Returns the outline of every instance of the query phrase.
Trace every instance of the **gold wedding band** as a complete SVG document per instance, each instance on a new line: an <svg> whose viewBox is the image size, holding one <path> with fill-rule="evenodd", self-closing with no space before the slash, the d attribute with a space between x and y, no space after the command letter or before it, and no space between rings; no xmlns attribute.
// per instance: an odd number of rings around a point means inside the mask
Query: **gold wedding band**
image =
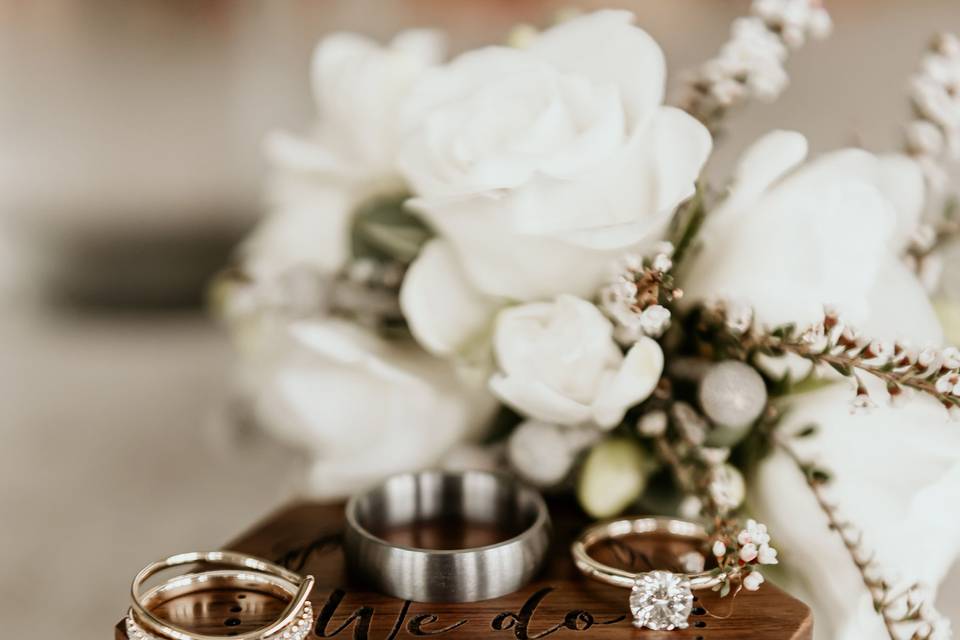
<svg viewBox="0 0 960 640"><path fill-rule="evenodd" d="M223 636L214 636L197 633L155 616L150 609L159 604L181 595L217 588L242 589L288 599L288 605L276 620L261 628L231 636L236 640L303 640L312 625L312 609L308 598L314 583L313 576L301 576L271 562L237 552L215 551L178 554L148 565L137 574L131 586L131 605L125 622L130 640L223 640ZM142 594L143 583L163 570L197 563L215 564L218 568L175 576Z"/></svg>

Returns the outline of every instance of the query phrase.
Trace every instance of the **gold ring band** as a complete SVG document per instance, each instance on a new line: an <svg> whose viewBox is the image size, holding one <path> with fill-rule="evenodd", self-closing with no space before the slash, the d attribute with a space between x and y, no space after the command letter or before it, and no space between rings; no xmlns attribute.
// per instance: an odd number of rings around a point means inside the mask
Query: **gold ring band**
<svg viewBox="0 0 960 640"><path fill-rule="evenodd" d="M640 573L623 570L599 562L588 554L587 549L598 542L633 535L667 534L672 537L700 542L707 541L707 533L701 525L683 520L658 517L639 517L635 518L624 518L598 523L587 528L572 545L571 552L576 565L580 571L592 578L615 586L631 588ZM692 590L712 588L722 582L723 578L715 572L705 571L700 573L684 574L690 582Z"/></svg>
<svg viewBox="0 0 960 640"><path fill-rule="evenodd" d="M170 622L161 620L150 611L151 606L161 601L200 590L229 586L289 598L289 603L277 619L264 627L233 636L234 640L264 640L293 628L306 631L312 621L305 618L311 611L308 598L314 583L313 576L301 576L271 562L237 552L216 551L178 554L150 564L138 573L131 586L131 605L128 615L128 627L140 629L147 638L156 636L168 640L223 640L222 636L214 636L196 633ZM223 568L185 574L172 578L142 594L142 586L149 578L164 570L197 563L211 563Z"/></svg>
<svg viewBox="0 0 960 640"><path fill-rule="evenodd" d="M682 520L658 517L634 517L601 522L586 529L571 547L572 556L578 569L589 577L612 585L631 589L629 605L635 627L657 630L687 629L693 601L692 591L696 589L718 588L724 581L740 573L739 566L725 571L714 570L691 573L677 573L656 569L646 572L632 572L606 565L589 555L588 550L594 544L631 535L645 535L664 534L672 538L703 543L709 538L702 525Z"/></svg>

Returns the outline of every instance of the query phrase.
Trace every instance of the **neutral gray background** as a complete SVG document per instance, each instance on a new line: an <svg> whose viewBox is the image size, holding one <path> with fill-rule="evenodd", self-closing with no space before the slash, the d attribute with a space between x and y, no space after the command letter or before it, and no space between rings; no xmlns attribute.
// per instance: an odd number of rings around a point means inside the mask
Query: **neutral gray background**
<svg viewBox="0 0 960 640"><path fill-rule="evenodd" d="M728 23L747 3L683 0L605 3L330 0L324 2L48 1L37 3L0 0L0 248L0 281L15 285L0 304L0 629L3 637L104 639L123 610L129 578L142 564L166 553L216 546L294 493L297 462L291 453L255 435L237 439L219 416L228 385L230 351L223 334L198 311L128 311L53 306L43 294L51 271L84 271L84 260L66 260L70 248L104 238L187 237L212 231L226 238L241 232L258 212L262 169L258 143L268 127L305 125L311 113L305 70L313 42L327 30L347 28L385 36L407 25L442 25L451 29L455 49L499 39L517 19L541 23L560 6L631 6L666 50L674 72L707 57L725 38ZM877 150L897 143L898 127L907 114L902 87L927 39L938 28L960 29L960 4L955 0L831 2L837 26L831 41L811 45L791 62L793 85L778 106L757 105L738 115L713 170L720 174L745 143L771 127L796 127L809 135L816 150L856 141ZM941 600L960 627L960 577L953 577Z"/></svg>

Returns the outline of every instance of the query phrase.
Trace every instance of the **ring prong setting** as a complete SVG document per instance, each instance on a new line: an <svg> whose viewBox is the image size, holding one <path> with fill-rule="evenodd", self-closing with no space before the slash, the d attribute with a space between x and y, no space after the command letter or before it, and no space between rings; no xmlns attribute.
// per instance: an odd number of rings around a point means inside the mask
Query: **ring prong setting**
<svg viewBox="0 0 960 640"><path fill-rule="evenodd" d="M692 609L693 597L690 580L684 576L667 571L658 570L640 574L633 585L629 601L634 626L641 629L662 630L684 629L689 626L688 620Z"/></svg>

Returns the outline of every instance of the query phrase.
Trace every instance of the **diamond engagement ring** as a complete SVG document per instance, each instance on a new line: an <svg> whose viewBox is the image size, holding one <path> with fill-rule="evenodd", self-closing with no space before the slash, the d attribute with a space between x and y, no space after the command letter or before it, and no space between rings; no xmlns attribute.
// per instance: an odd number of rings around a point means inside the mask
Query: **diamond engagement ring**
<svg viewBox="0 0 960 640"><path fill-rule="evenodd" d="M677 573L661 570L638 573L616 568L602 563L588 554L589 549L597 543L629 536L660 535L675 539L704 543L708 536L701 525L681 520L655 517L635 517L618 519L599 523L587 528L573 544L571 550L576 567L587 576L612 585L631 589L629 605L635 627L657 630L687 629L693 601L692 590L712 588L720 584L724 578L715 572Z"/></svg>
<svg viewBox="0 0 960 640"><path fill-rule="evenodd" d="M137 574L131 587L131 604L125 623L127 635L131 640L223 640L223 635L207 635L159 618L152 611L155 607L182 595L218 589L241 589L276 596L287 602L287 606L278 617L261 628L246 632L230 634L234 640L301 640L308 635L314 619L311 604L307 599L314 584L313 576L302 576L270 562L241 553L225 551L182 553L151 564ZM142 593L144 583L151 577L165 570L194 564L213 564L214 568L175 576Z"/></svg>

